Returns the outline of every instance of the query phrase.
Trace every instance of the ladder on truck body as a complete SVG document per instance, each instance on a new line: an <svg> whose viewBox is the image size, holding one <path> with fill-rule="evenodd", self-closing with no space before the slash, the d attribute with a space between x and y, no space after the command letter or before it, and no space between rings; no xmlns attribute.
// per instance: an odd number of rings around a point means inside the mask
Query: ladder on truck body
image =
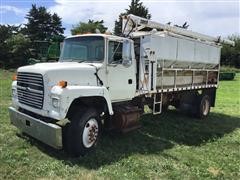
<svg viewBox="0 0 240 180"><path fill-rule="evenodd" d="M155 93L153 96L153 101L154 99L153 104L153 109L152 110L154 115L159 114L161 114L162 110L162 95L163 97L162 93Z"/></svg>
<svg viewBox="0 0 240 180"><path fill-rule="evenodd" d="M129 36L132 32L136 32L140 31L145 28L150 28L162 31L166 31L175 34L180 35L198 40L212 43L217 44L219 45L220 43L227 44L234 46L235 44L233 41L225 39L223 39L219 37L214 37L206 35L196 32L194 32L190 30L186 30L186 29L173 26L166 24L159 23L148 19L136 16L132 14L130 14L130 15L122 17L122 32L125 36Z"/></svg>

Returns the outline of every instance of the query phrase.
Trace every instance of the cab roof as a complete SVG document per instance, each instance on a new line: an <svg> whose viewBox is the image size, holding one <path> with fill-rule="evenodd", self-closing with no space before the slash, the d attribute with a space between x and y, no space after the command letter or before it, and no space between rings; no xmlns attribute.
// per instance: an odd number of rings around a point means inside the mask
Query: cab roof
<svg viewBox="0 0 240 180"><path fill-rule="evenodd" d="M90 34L85 34L75 35L69 36L64 39L66 39L78 37L95 36L97 36L113 40L130 40L127 38L118 36L105 34L100 34L92 33Z"/></svg>

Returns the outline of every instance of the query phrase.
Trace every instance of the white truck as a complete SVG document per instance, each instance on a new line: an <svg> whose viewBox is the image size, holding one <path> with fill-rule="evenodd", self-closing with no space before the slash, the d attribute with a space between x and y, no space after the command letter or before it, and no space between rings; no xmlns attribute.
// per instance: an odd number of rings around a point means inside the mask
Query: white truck
<svg viewBox="0 0 240 180"><path fill-rule="evenodd" d="M210 107L214 107L219 74L221 43L234 44L230 41L212 37L181 28L159 23L132 15L123 17L123 33L122 37L104 34L88 34L72 36L65 39L59 61L55 63L41 63L18 68L16 77L12 83L12 105L9 109L11 123L25 133L57 149L63 149L68 153L74 156L83 155L94 148L99 138L99 135L103 128L110 130L125 132L138 128L140 115L144 113L144 107L149 106L153 114L159 114L171 105L181 110L186 111L200 118L205 118L209 113Z"/></svg>

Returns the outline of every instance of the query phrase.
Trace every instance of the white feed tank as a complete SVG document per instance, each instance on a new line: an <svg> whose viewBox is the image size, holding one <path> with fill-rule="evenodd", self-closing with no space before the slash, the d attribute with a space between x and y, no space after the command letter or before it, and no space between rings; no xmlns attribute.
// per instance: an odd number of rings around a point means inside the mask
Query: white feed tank
<svg viewBox="0 0 240 180"><path fill-rule="evenodd" d="M215 43L211 43L202 41L195 39L182 36L167 32L157 32L155 33L151 33L141 37L140 50L141 48L141 64L145 64L144 69L142 72L146 72L146 64L149 63L147 59L155 61L156 65L156 87L158 88L163 87L168 88L172 88L176 85L181 86L185 86L195 84L202 84L206 82L206 78L211 77L214 84L217 83L217 79L218 75L216 71L211 72L211 70L218 70L220 62L220 56L221 46ZM161 69L163 68L171 69L170 70L166 70L162 75ZM177 75L171 70L178 69ZM209 75L206 74L206 70L210 70ZM194 73L194 80L193 77L193 70L197 70Z"/></svg>
<svg viewBox="0 0 240 180"><path fill-rule="evenodd" d="M142 46L146 43L150 46L149 48L155 52L155 56L157 63L162 65L166 68L201 68L210 69L215 68L219 65L220 61L220 54L221 46L220 46L206 42L196 40L189 38L178 36L168 35L168 33L161 32L157 32L157 33L146 36L142 41Z"/></svg>

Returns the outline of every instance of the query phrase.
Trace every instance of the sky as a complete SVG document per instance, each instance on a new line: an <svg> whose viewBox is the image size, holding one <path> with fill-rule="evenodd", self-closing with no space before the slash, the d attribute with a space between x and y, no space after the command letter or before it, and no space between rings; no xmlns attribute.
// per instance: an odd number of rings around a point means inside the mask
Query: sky
<svg viewBox="0 0 240 180"><path fill-rule="evenodd" d="M148 8L152 16L152 20L163 23L171 22L174 24L182 25L186 21L188 22L190 31L191 30L214 36L219 36L226 37L232 34L240 34L240 0L166 0L142 0L143 4ZM48 11L52 13L57 13L62 19L63 25L66 29L64 33L66 36L70 35L70 28L79 22L86 22L90 19L97 20L104 20L104 24L112 33L114 26L114 22L120 13L125 11L131 0L57 0L0 0L0 23L14 25L24 24L28 21L24 18L31 7L31 4L35 4L38 6L43 6L47 7Z"/></svg>

